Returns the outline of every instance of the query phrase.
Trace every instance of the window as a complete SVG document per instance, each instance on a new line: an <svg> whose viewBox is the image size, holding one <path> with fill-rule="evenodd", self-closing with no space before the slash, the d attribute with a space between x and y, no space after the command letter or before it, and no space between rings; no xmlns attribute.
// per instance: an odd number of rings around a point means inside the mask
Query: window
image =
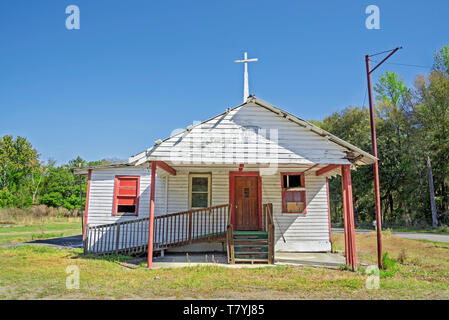
<svg viewBox="0 0 449 320"><path fill-rule="evenodd" d="M304 174L300 173L281 173L282 185L282 213L306 213L306 200L305 187Z"/></svg>
<svg viewBox="0 0 449 320"><path fill-rule="evenodd" d="M116 176L115 179L114 197L113 210L113 215L117 215L122 216L130 215L137 216L138 214L139 199L140 183L140 177L136 176Z"/></svg>
<svg viewBox="0 0 449 320"><path fill-rule="evenodd" d="M189 174L189 207L190 209L210 207L211 197L211 174Z"/></svg>

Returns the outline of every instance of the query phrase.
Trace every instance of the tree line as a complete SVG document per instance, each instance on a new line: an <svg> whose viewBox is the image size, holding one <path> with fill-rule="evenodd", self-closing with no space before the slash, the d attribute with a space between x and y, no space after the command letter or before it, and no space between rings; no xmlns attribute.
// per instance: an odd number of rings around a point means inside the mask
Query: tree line
<svg viewBox="0 0 449 320"><path fill-rule="evenodd" d="M382 215L383 222L390 225L425 227L432 221L427 164L429 159L432 167L435 200L437 215L440 224L449 224L449 46L445 46L434 53L434 63L429 73L424 75L417 75L412 87L408 86L398 73L388 71L380 77L374 88L376 94L375 113L376 119ZM59 167L51 160L44 162L39 160L39 154L25 138L6 135L0 139L0 208L9 207L27 208L33 205L42 204L52 207L63 207L71 211L84 205L80 198L80 186L85 196L87 186L86 177L75 176L71 168L111 163L110 159L88 162L78 157ZM339 137L367 151L371 151L371 142L369 112L366 106L349 106L341 111L335 112L321 121L312 121L317 125ZM363 166L352 173L355 220L358 225L372 222L374 218L373 166ZM341 178L337 177L330 180L331 213L333 222L342 222Z"/></svg>
<svg viewBox="0 0 449 320"><path fill-rule="evenodd" d="M77 167L92 166L111 163L109 160L102 160L89 162L79 157L76 158L63 165L57 166L55 160L39 161L39 153L26 138L19 136L15 138L10 135L5 135L0 140L0 208L27 208L31 206L41 204L56 208L63 207L70 211L85 205L85 198L81 204L80 188L85 196L87 188L87 178L79 175L74 175L72 168Z"/></svg>

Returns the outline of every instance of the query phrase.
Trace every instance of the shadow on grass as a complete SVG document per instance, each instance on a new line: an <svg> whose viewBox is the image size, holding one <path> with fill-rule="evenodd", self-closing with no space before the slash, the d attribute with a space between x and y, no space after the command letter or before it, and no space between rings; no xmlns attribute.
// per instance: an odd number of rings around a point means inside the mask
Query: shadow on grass
<svg viewBox="0 0 449 320"><path fill-rule="evenodd" d="M137 256L121 254L115 255L117 254L104 254L100 255L94 254L84 254L82 250L78 251L80 252L76 252L76 255L72 258L75 259L79 259L98 260L112 262L129 262L133 261L137 259L143 259L143 256Z"/></svg>
<svg viewBox="0 0 449 320"><path fill-rule="evenodd" d="M140 255L112 254L100 254L102 255L94 254L85 254L81 248L80 250L74 250L75 254L72 259L94 260L110 262L120 264L129 268L135 268L140 267L144 265L146 266L147 257L146 253L145 255L139 254Z"/></svg>

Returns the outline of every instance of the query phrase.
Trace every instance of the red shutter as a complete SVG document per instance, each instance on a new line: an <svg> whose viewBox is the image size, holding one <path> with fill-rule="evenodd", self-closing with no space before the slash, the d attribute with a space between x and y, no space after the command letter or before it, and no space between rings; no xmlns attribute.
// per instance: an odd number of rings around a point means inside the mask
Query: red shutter
<svg viewBox="0 0 449 320"><path fill-rule="evenodd" d="M118 178L118 185L119 183L117 196L118 198L118 204L123 205L132 205L136 204L138 179L136 178L129 178L122 177Z"/></svg>
<svg viewBox="0 0 449 320"><path fill-rule="evenodd" d="M113 215L117 215L117 205L136 205L136 216L138 211L140 181L140 177L136 176L116 176L115 181L114 198L113 211Z"/></svg>

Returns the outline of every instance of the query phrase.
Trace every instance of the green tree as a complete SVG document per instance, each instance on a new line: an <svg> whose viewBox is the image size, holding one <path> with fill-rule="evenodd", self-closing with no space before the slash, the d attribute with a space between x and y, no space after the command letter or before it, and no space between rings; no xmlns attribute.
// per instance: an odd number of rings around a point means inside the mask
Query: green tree
<svg viewBox="0 0 449 320"><path fill-rule="evenodd" d="M401 102L407 97L409 90L402 79L396 73L387 71L386 73L379 78L379 82L374 86L374 90L378 93L378 100L383 101L389 101L394 106L398 107Z"/></svg>
<svg viewBox="0 0 449 320"><path fill-rule="evenodd" d="M67 165L58 166L51 160L47 166L46 175L42 185L40 200L40 203L53 207L64 207L69 210L75 209L85 205L85 196L87 189L87 177L73 174L73 169L81 167L109 164L109 161L104 159L102 160L89 162L78 156L78 157L69 161ZM83 195L83 204L81 204L80 193L80 184Z"/></svg>
<svg viewBox="0 0 449 320"><path fill-rule="evenodd" d="M377 94L376 122L379 164L380 187L384 221L393 224L401 224L411 222L407 218L407 202L409 192L413 192L416 188L410 189L410 185L408 179L410 168L411 158L409 152L412 146L409 142L410 132L411 127L406 116L410 103L410 91L402 79L395 72L387 72L380 77L378 82L375 86L375 90Z"/></svg>
<svg viewBox="0 0 449 320"><path fill-rule="evenodd" d="M38 152L32 147L31 143L24 138L19 136L14 139L11 135L5 135L0 140L0 206L17 206L22 207L32 204L32 195L29 188L29 181L34 174L39 170Z"/></svg>
<svg viewBox="0 0 449 320"><path fill-rule="evenodd" d="M447 75L449 74L449 46L444 46L439 50L434 53L434 59L433 70L439 72L443 73Z"/></svg>
<svg viewBox="0 0 449 320"><path fill-rule="evenodd" d="M65 166L56 167L52 166L48 168L48 173L43 184L42 194L40 198L40 203L53 207L64 207L70 210L72 210L80 205L80 201L79 197L76 193L77 186L76 185L74 176L70 169Z"/></svg>
<svg viewBox="0 0 449 320"><path fill-rule="evenodd" d="M449 77L447 65L449 67L449 48L446 46L435 53L435 58L434 69L428 77L424 76L418 76L415 82L416 92L416 105L414 111L421 140L422 140L425 147L424 152L428 153L431 159L434 176L435 192L437 203L437 208L439 212L444 212L448 210L449 200L448 180L449 166Z"/></svg>

